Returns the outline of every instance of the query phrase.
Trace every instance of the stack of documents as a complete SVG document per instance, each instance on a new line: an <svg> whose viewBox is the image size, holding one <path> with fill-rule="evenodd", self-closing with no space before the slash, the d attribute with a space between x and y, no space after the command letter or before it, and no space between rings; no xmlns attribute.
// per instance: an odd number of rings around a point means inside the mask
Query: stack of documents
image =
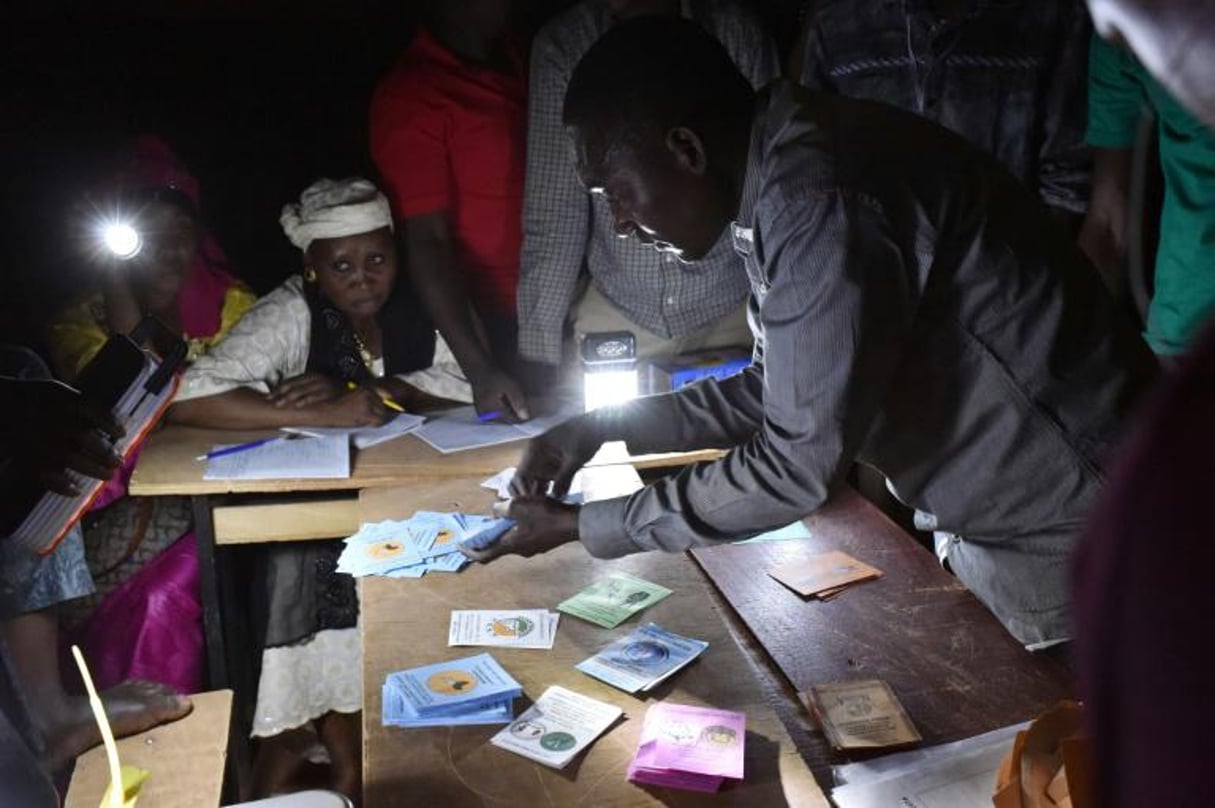
<svg viewBox="0 0 1215 808"><path fill-rule="evenodd" d="M389 674L382 688L382 721L385 726L416 727L509 723L513 718L513 700L522 694L522 687L488 653L476 656L439 663Z"/></svg>
<svg viewBox="0 0 1215 808"><path fill-rule="evenodd" d="M744 714L730 711L661 702L650 707L646 715L637 752L626 773L630 782L705 792L716 792L726 779L742 780L744 769L746 718Z"/></svg>
<svg viewBox="0 0 1215 808"><path fill-rule="evenodd" d="M614 628L628 618L672 594L671 590L664 587L624 573L615 573L558 604L558 610L606 628Z"/></svg>
<svg viewBox="0 0 1215 808"><path fill-rule="evenodd" d="M615 642L576 666L582 672L629 693L650 690L690 663L708 647L708 643L669 632L652 623L648 623L625 637Z"/></svg>
<svg viewBox="0 0 1215 808"><path fill-rule="evenodd" d="M542 609L520 609L504 611L484 610L452 610L449 632L449 646L483 646L525 649L552 649L560 614Z"/></svg>
<svg viewBox="0 0 1215 808"><path fill-rule="evenodd" d="M491 739L492 744L556 769L563 768L622 715L623 711L613 705L596 700L558 686L550 686L536 702L517 719Z"/></svg>
<svg viewBox="0 0 1215 808"><path fill-rule="evenodd" d="M834 597L850 586L859 582L877 578L883 575L881 571L840 551L834 551L820 554L798 561L776 566L767 572L770 576L802 596L811 596L824 600Z"/></svg>
<svg viewBox="0 0 1215 808"><path fill-rule="evenodd" d="M337 570L358 577L370 575L404 578L419 578L429 572L457 572L468 563L466 557L458 551L459 542L475 536L498 521L486 516L420 511L408 520L389 520L363 524L358 532L345 540L346 545L338 561Z"/></svg>

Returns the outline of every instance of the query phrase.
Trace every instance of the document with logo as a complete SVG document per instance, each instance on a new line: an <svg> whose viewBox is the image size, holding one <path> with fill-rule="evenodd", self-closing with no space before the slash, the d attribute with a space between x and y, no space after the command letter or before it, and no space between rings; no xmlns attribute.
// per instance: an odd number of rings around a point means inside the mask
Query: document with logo
<svg viewBox="0 0 1215 808"><path fill-rule="evenodd" d="M903 746L921 742L921 737L894 693L886 682L879 680L857 680L845 682L815 685L799 696L818 721L832 746L837 749L868 749Z"/></svg>
<svg viewBox="0 0 1215 808"><path fill-rule="evenodd" d="M449 634L449 646L483 646L531 649L552 649L560 614L542 609L521 609L500 611L490 610L452 610Z"/></svg>
<svg viewBox="0 0 1215 808"><path fill-rule="evenodd" d="M490 743L553 768L561 769L612 725L624 713L620 708L554 685L548 688L532 706L500 732L491 738Z"/></svg>
<svg viewBox="0 0 1215 808"><path fill-rule="evenodd" d="M650 707L647 712L636 755L628 768L627 778L632 782L706 792L717 792L725 779L742 779L744 771L746 716L738 712L666 702L661 702Z"/></svg>
<svg viewBox="0 0 1215 808"><path fill-rule="evenodd" d="M557 605L558 610L606 628L614 628L633 615L651 606L670 595L672 591L664 587L624 573L614 573Z"/></svg>
<svg viewBox="0 0 1215 808"><path fill-rule="evenodd" d="M650 622L575 666L582 672L630 693L651 689L690 663L708 647L708 643L669 632Z"/></svg>

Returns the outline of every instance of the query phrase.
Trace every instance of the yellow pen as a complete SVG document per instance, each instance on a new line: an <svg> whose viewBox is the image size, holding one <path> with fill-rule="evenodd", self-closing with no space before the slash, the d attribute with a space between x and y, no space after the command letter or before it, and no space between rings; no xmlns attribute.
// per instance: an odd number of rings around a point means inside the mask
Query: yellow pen
<svg viewBox="0 0 1215 808"><path fill-rule="evenodd" d="M405 409L390 396L384 394L377 391L379 394L384 405L393 410L400 413L406 413ZM352 381L347 381L347 390L354 390L358 389L358 385Z"/></svg>

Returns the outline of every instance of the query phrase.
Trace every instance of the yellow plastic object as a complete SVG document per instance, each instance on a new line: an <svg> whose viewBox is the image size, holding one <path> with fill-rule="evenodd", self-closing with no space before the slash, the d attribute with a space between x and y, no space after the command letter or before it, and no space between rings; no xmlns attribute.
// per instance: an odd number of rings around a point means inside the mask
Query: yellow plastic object
<svg viewBox="0 0 1215 808"><path fill-rule="evenodd" d="M134 806L143 783L150 777L150 772L133 766L121 766L115 741L111 727L83 656L78 646L73 645L71 650L87 692L90 706L101 733L110 771L111 781L104 794L99 808L130 808Z"/></svg>

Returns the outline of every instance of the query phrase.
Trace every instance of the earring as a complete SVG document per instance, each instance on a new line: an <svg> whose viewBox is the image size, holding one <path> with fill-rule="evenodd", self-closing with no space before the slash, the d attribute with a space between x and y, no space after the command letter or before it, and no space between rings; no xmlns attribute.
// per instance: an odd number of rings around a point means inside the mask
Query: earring
<svg viewBox="0 0 1215 808"><path fill-rule="evenodd" d="M315 270L309 267L305 269L303 277L306 282L313 283L317 281L317 276Z"/></svg>

